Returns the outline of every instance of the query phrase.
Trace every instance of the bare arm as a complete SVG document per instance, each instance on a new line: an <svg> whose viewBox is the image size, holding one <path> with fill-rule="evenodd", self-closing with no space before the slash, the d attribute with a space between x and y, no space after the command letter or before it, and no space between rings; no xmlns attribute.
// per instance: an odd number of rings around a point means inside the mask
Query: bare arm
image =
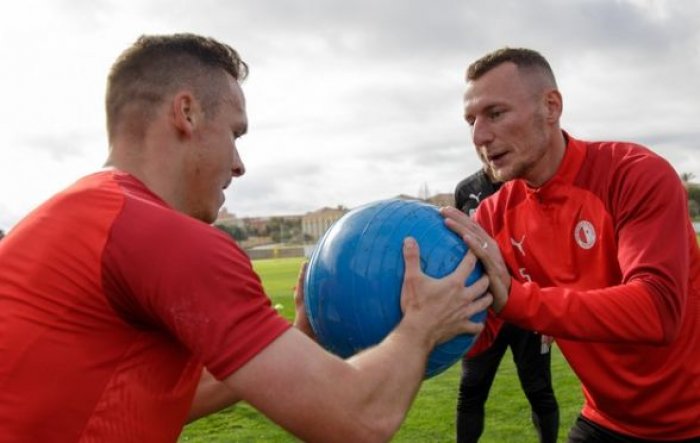
<svg viewBox="0 0 700 443"><path fill-rule="evenodd" d="M225 383L218 380L204 368L198 385L187 420L188 423L232 405L240 399Z"/></svg>
<svg viewBox="0 0 700 443"><path fill-rule="evenodd" d="M218 380L204 368L188 417L187 422L193 421L210 414L214 413L232 405L240 400L240 397L222 381ZM307 317L304 305L304 296L303 289L305 272L307 268L308 262L304 262L301 266L296 284L294 288L295 315L294 326L299 330L311 338L315 340L315 335Z"/></svg>
<svg viewBox="0 0 700 443"><path fill-rule="evenodd" d="M475 263L474 255L468 254L453 274L437 281L420 272L417 244L412 239L405 243L406 272L402 294L403 320L381 344L344 361L324 351L308 337L295 328L287 331L255 357L224 381L232 391L261 411L274 421L305 441L386 441L398 429L422 381L427 357L434 346L460 333L478 333L482 326L468 321L471 315L486 308L492 300L487 296L477 299L488 287L487 279L483 278L469 288L462 286Z"/></svg>
<svg viewBox="0 0 700 443"><path fill-rule="evenodd" d="M187 422L193 421L210 414L214 413L232 405L240 400L240 397L235 394L224 382L218 380L204 368L188 417ZM304 277L307 268L308 262L304 262L300 269L297 282L294 288L295 315L294 326L302 332L313 339L315 339L315 335L310 325L304 306L304 297L303 293Z"/></svg>

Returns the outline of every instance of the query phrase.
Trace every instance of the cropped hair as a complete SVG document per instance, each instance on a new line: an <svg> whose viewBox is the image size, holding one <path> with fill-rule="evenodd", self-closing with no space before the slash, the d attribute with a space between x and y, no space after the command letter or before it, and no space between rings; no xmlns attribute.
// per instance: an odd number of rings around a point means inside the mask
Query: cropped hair
<svg viewBox="0 0 700 443"><path fill-rule="evenodd" d="M546 58L536 51L525 48L513 48L505 47L487 54L469 65L466 72L466 81L473 81L478 79L491 70L504 63L509 62L514 64L522 71L537 71L545 76L548 81L551 82L551 86L556 87L556 82L554 74L550 65Z"/></svg>
<svg viewBox="0 0 700 443"><path fill-rule="evenodd" d="M143 130L150 121L159 105L170 95L182 88L190 88L205 110L212 114L216 114L221 94L221 89L225 84L226 72L238 82L243 81L248 74L248 68L234 48L210 38L188 33L167 35L143 35L130 47L123 52L114 63L108 77L106 99L106 109L108 134L111 141L118 126L128 119L131 130Z"/></svg>

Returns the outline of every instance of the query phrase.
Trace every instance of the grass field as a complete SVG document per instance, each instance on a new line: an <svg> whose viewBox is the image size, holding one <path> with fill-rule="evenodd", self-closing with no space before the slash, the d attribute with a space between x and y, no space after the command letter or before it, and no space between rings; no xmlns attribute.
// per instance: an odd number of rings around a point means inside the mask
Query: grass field
<svg viewBox="0 0 700 443"><path fill-rule="evenodd" d="M445 372L424 383L408 416L393 442L417 443L454 441L454 415L460 368L458 363ZM500 367L487 404L486 427L481 442L537 442L536 436L530 421L529 406L520 387L515 368L508 353ZM247 404L242 403L221 412L199 420L187 426L180 437L179 442L213 443L234 442L295 442L294 438L273 424ZM261 277L267 294L271 297L273 305L281 305L280 312L290 320L294 314L292 291L302 259L293 259L263 260L254 262L254 267ZM561 423L559 441L565 441L567 433L581 406L582 398L578 382L558 350L554 345L552 359L552 369L554 386L560 407Z"/></svg>

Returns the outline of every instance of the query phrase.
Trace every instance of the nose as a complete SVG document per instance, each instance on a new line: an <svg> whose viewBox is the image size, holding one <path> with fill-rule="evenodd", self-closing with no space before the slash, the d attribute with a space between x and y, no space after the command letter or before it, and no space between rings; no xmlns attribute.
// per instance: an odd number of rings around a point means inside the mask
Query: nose
<svg viewBox="0 0 700 443"><path fill-rule="evenodd" d="M490 128L487 120L481 118L477 118L472 126L472 138L473 142L476 147L486 146L492 142L494 137L493 133Z"/></svg>
<svg viewBox="0 0 700 443"><path fill-rule="evenodd" d="M239 177L245 174L245 167L243 162L237 149L234 148L234 152L232 166L232 175L235 177Z"/></svg>

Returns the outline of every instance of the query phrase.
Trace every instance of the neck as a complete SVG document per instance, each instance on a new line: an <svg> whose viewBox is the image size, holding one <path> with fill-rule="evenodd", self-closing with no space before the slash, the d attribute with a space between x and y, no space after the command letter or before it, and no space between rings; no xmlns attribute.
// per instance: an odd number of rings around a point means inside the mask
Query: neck
<svg viewBox="0 0 700 443"><path fill-rule="evenodd" d="M566 149L566 139L563 132L557 127L555 132L554 130L548 142L548 148L536 166L524 178L528 185L535 188L540 187L552 178L556 173L563 160Z"/></svg>
<svg viewBox="0 0 700 443"><path fill-rule="evenodd" d="M171 207L178 210L183 206L179 198L178 185L179 181L172 178L178 177L177 162L174 155L164 155L158 151L156 147L151 146L145 141L138 143L116 140L110 147L110 153L103 167L111 167L132 175L140 181L151 191L157 195Z"/></svg>

